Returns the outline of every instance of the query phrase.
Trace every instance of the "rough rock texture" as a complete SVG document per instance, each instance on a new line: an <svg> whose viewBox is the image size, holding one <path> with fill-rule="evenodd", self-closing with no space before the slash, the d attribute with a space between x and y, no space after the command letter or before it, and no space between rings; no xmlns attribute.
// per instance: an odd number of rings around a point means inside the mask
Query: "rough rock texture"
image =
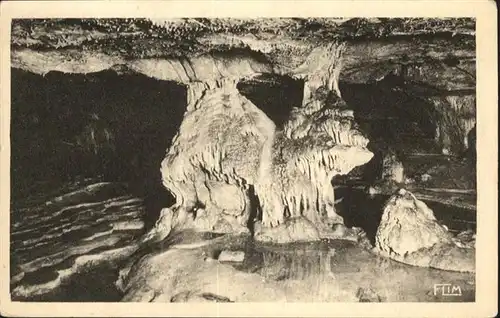
<svg viewBox="0 0 500 318"><path fill-rule="evenodd" d="M222 262L242 262L244 259L245 253L242 251L222 251L218 258L219 261Z"/></svg>
<svg viewBox="0 0 500 318"><path fill-rule="evenodd" d="M447 96L439 98L430 98L438 111L438 115L436 120L438 123L435 137L440 145L442 145L444 152L461 153L470 148L475 150L475 145L469 145L469 134L476 124L476 101L475 96Z"/></svg>
<svg viewBox="0 0 500 318"><path fill-rule="evenodd" d="M305 80L303 106L292 110L289 121L286 122L282 131L276 131L272 150L269 154L271 161L262 167L259 181L256 186L262 212L262 222L264 226L275 226L281 224L289 217L304 217L315 224L325 217L337 222L343 222L334 211L334 199L331 181L334 176L350 172L354 167L368 162L372 155L366 148L368 141L356 128L352 111L349 111L341 99L337 86L342 46L338 45L316 48L308 58L294 73Z"/></svg>
<svg viewBox="0 0 500 318"><path fill-rule="evenodd" d="M181 207L193 212L195 219L205 218L205 222L197 222L201 229L212 230L220 222L229 224L228 231L244 230L250 214L249 192L252 185L256 183L264 152L270 148L269 139L273 137L274 124L263 112L238 92L235 81L228 80L217 83L215 87L199 87L195 84L189 88L190 96L201 96L197 98L191 98L184 120L162 165L163 183L176 197L176 208Z"/></svg>
<svg viewBox="0 0 500 318"><path fill-rule="evenodd" d="M181 208L191 212L199 229L227 232L239 232L245 230L253 209L259 209L263 227L274 227L284 222L289 218L304 217L315 226L323 226L322 218L327 217L337 223L343 221L334 213L332 177L338 174L346 174L355 166L366 163L373 155L365 148L368 142L355 127L353 114L340 99L337 85L342 45L333 44L314 49L304 62L292 72L294 76L305 80L305 88L303 106L292 110L289 121L285 123L283 130L277 130L275 125L263 112L236 89L237 79L227 76L214 82L197 82L188 84L188 108L179 131L162 164L163 183L176 197L176 205L173 209ZM258 200L258 205L251 200Z"/></svg>
<svg viewBox="0 0 500 318"><path fill-rule="evenodd" d="M436 138L444 150L454 152L467 147L463 139L475 120L469 116L475 111L475 20L468 18L423 19L419 18L351 18L337 19L327 18L307 19L293 18L271 19L187 19L58 19L16 20L12 26L12 66L40 74L55 70L67 73L87 73L110 69L129 69L155 78L179 81L195 80L204 81L237 73L239 77L255 63L247 61L249 55L267 66L269 72L280 74L291 74L310 57L320 58L321 47L327 43L341 42L346 44L341 68L336 68L337 76L349 83L377 83L382 79L391 78L392 84L397 84L405 93L436 104L435 120L438 127ZM245 60L242 64L236 54L243 54ZM224 70L221 75L220 65L228 65Z"/></svg>
<svg viewBox="0 0 500 318"><path fill-rule="evenodd" d="M141 258L128 268L122 271L123 278L119 288L125 293L122 301L179 302L304 302L413 301L432 301L432 287L436 280L460 284L463 293L467 300L474 301L474 275L470 273L461 273L410 266L381 257L350 242L341 241L308 243L289 246L256 243L247 241L248 236L223 235L200 247L202 241L197 244L172 244L168 249L162 248ZM222 251L240 251L245 250L244 262L240 263L225 263L217 261L217 255Z"/></svg>
<svg viewBox="0 0 500 318"><path fill-rule="evenodd" d="M359 302L380 302L384 301L382 299L376 292L369 288L363 289L365 288L359 288L356 295L359 299Z"/></svg>
<svg viewBox="0 0 500 318"><path fill-rule="evenodd" d="M260 227L260 226L255 229L255 239L263 242L284 243L288 243L296 241L312 241L319 240L321 237L320 233L315 225L310 221L303 217L297 217L286 220L288 221L273 228Z"/></svg>
<svg viewBox="0 0 500 318"><path fill-rule="evenodd" d="M132 268L129 274L130 279L125 288L126 294L122 301L175 302L189 299L191 297L180 297L185 293L194 289L194 295L199 290L205 293L209 293L225 297L231 301L258 301L258 299L279 299L284 302L286 298L283 292L277 291L271 283L267 283L258 278L257 274L247 274L236 270L229 265L221 264L217 262L208 262L199 257L199 251L189 251L173 249L158 255L146 256ZM253 286L252 289L258 289L259 293L250 292L248 286ZM176 280L171 277L182 277L182 280ZM219 286L224 286L224 290L220 290ZM155 280L147 279L154 276Z"/></svg>
<svg viewBox="0 0 500 318"><path fill-rule="evenodd" d="M413 194L401 188L397 193L392 196L385 205L381 221L377 231L375 245L377 250L395 260L412 265L431 267L439 269L468 272L475 272L475 250L471 248L464 248L462 244L457 244L453 236L443 225L439 224L430 208L423 202L415 198Z"/></svg>
<svg viewBox="0 0 500 318"><path fill-rule="evenodd" d="M388 153L383 159L382 166L383 164L382 171L382 179L384 180L393 181L397 183L403 183L405 178L403 165L397 158L396 154L392 153Z"/></svg>
<svg viewBox="0 0 500 318"><path fill-rule="evenodd" d="M66 187L57 189L49 196L34 196L24 207L15 207L12 215L11 254L11 274L10 291L13 301L50 301L52 294L76 277L86 268L93 266L116 264L128 258L138 247L135 238L143 233L144 223L142 219L145 211L142 200L128 195L126 187L122 185L103 182L96 183L88 180L71 184Z"/></svg>
<svg viewBox="0 0 500 318"><path fill-rule="evenodd" d="M348 174L354 167L366 164L374 155L367 149L368 139L361 134L352 111L342 98L339 83L340 79L354 83L366 83L397 78L406 83L424 83L424 95L429 93L428 84L440 92L434 108L442 115L437 121L439 135L436 139L444 149L460 149L475 119L456 118L455 114L468 115L475 106L472 102L475 64L474 20L470 19L234 19L152 19L16 20L12 25L12 67L40 74L56 71L68 73L87 73L110 69L120 72L141 73L160 80L174 81L187 87L187 110L178 133L172 142L161 167L163 184L177 199L171 209L175 215L188 213L191 226L203 230L223 232L243 232L254 220L261 229L275 228L290 219L303 218L323 236L332 224L342 223L342 218L335 213L332 180L333 176ZM304 81L304 93L302 105L293 109L283 127L278 127L261 109L238 92L237 85L242 80L268 73L283 75ZM451 98L458 90L466 93L462 99ZM409 93L421 95L422 91L412 89ZM273 237L272 231L266 231L266 237Z"/></svg>

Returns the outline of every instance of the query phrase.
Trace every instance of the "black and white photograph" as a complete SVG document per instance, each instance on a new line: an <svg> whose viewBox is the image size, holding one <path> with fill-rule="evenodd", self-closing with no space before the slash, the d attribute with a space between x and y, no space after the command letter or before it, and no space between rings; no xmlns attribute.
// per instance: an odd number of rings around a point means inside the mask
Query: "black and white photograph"
<svg viewBox="0 0 500 318"><path fill-rule="evenodd" d="M9 91L9 118L2 121L10 151L6 154L2 136L2 181L10 194L2 207L2 220L8 220L8 261L8 281L1 280L12 302L21 303L207 303L315 303L473 303L478 302L476 236L482 235L477 220L483 216L496 221L497 206L478 205L478 132L486 133L478 119L477 60L478 44L477 17L344 17L331 10L331 16L216 17L135 17L24 17L11 19L8 43L9 85L1 88Z"/></svg>

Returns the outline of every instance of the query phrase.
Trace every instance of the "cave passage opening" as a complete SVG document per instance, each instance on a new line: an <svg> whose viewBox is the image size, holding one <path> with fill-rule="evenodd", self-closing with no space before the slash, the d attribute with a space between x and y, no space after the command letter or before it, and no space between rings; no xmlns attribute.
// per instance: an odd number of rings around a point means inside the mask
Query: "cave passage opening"
<svg viewBox="0 0 500 318"><path fill-rule="evenodd" d="M53 71L43 76L12 68L11 90L12 94L11 115L11 174L12 204L35 191L36 183L50 181L56 184L73 181L79 178L98 178L103 181L128 183L135 195L145 198L146 212L146 228L155 222L161 208L172 205L174 198L162 185L160 167L173 138L177 132L187 107L187 88L175 82L156 80L141 74L130 73L120 74L111 70L86 74L69 74Z"/></svg>
<svg viewBox="0 0 500 318"><path fill-rule="evenodd" d="M419 150L426 151L434 151L438 149L435 141L436 125L435 118L436 114L433 105L406 92L404 88L400 89L384 80L382 82L370 84L357 84L341 82L339 86L343 97L347 103L354 111L357 121L364 132L368 134L370 141L381 142L392 145L395 149L406 153Z"/></svg>
<svg viewBox="0 0 500 318"><path fill-rule="evenodd" d="M440 154L440 147L436 140L437 114L433 105L423 99L419 98L407 91L391 78L386 78L379 82L373 83L354 83L340 82L339 86L342 96L350 108L354 110L356 121L369 140L368 149L374 153L372 160L362 167L366 180L373 183L380 178L382 171L382 161L385 154L394 153L399 159L405 162L414 154L422 153L427 154Z"/></svg>
<svg viewBox="0 0 500 318"><path fill-rule="evenodd" d="M283 76L275 74L266 73L247 79L242 80L236 85L239 92L265 113L275 124L277 129L281 129L285 123L289 118L289 114L293 108L301 106L303 101L304 81L295 79L285 75Z"/></svg>

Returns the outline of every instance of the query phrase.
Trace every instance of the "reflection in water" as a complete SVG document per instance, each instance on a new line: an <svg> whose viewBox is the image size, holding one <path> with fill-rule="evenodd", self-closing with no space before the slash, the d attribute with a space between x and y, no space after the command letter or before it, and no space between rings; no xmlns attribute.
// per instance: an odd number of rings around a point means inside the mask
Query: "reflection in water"
<svg viewBox="0 0 500 318"><path fill-rule="evenodd" d="M305 301L312 301L326 298L333 293L345 293L355 298L358 294L359 301L436 301L440 302L461 301L475 301L475 274L452 272L410 266L380 257L348 241L334 241L330 240L316 243L276 245L261 245L250 240L240 247L246 252L244 263L232 265L238 270L261 275L265 280L282 282L282 286L291 296L295 293L294 288L301 288L309 290L310 295L300 297L306 297ZM445 283L452 284L460 287L462 297L447 297L438 294L434 295L434 285ZM365 295L373 293L373 300L367 300ZM230 249L238 249L233 244Z"/></svg>
<svg viewBox="0 0 500 318"><path fill-rule="evenodd" d="M75 185L39 198L24 206L16 206L12 219L11 266L11 276L19 280L12 284L16 300L69 301L119 301L123 295L114 286L121 265L144 255L161 253L178 244L190 244L215 239L214 243L200 247L207 256L217 259L222 250L245 251L244 262L230 264L239 271L258 274L265 280L275 282L284 289L290 301L332 301L332 294L342 294L344 299L355 301L475 301L475 274L450 272L410 266L377 256L349 241L327 240L321 242L274 245L254 242L250 236L233 237L188 231L169 236L165 241L152 246L144 246L131 252L121 262L105 262L97 265L74 267L77 258L83 255L98 255L102 252L129 246L144 230L141 216L144 211L143 201L129 195L127 188L120 184L106 183L94 183L89 183ZM349 226L354 225L364 227L369 235L374 235L382 206L386 198L382 196L367 198L360 192L343 192L344 202L349 208L346 220ZM444 206L432 205L437 217L452 228L458 229L465 224L475 224L474 219L467 223L453 222L453 217L471 218L471 213ZM452 298L433 294L434 284L453 284L461 288L462 296Z"/></svg>
<svg viewBox="0 0 500 318"><path fill-rule="evenodd" d="M143 201L130 195L129 189L124 184L87 181L46 194L32 197L21 204L13 205L11 247L12 288L16 300L71 301L117 301L123 296L114 286L120 268L124 263L142 255L161 253L177 244L188 244L215 239L215 243L202 247L206 255L216 259L222 250L241 250L245 252L244 262L232 264L237 270L260 275L264 280L278 282L292 301L328 301L332 294L344 293L346 299L365 301L475 301L475 274L458 273L414 267L379 257L351 242L326 240L321 242L278 245L261 244L253 241L250 236L234 237L187 231L170 236L164 242L134 250L120 262L104 262L99 265L75 266L79 256L93 255L131 245L144 230L142 218L144 211ZM349 226L358 226L364 228L370 238L374 236L386 196L369 197L360 191L352 190L339 191L336 195L344 198L339 208ZM475 229L475 214L437 203L428 204L440 220L453 230ZM462 296L453 298L433 294L434 284L453 284L461 288ZM298 290L303 292L298 296Z"/></svg>

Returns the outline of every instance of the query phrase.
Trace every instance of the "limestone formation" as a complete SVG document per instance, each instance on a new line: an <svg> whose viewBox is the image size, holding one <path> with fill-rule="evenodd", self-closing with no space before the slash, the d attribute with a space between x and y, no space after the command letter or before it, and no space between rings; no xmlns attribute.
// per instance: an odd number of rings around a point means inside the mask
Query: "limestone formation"
<svg viewBox="0 0 500 318"><path fill-rule="evenodd" d="M352 111L349 111L341 99L337 88L342 46L332 45L314 51L309 58L294 72L305 79L304 98L302 107L293 109L289 121L285 123L284 130L275 133L272 155L272 163L261 173L261 177L256 187L262 210L262 225L273 227L285 222L287 218L304 217L314 224L320 223L324 218L332 220L332 223L343 222L334 210L334 198L331 180L336 175L346 174L356 166L369 162L373 154L366 149L368 141L359 131L355 125Z"/></svg>
<svg viewBox="0 0 500 318"><path fill-rule="evenodd" d="M303 217L298 217L294 218L290 218L284 223L271 228L267 227L257 226L255 230L255 239L263 242L283 244L298 241L315 241L320 239L321 237L320 233L315 225L307 219Z"/></svg>
<svg viewBox="0 0 500 318"><path fill-rule="evenodd" d="M65 83L70 74L86 81L97 73L114 81L141 76L131 84L141 97L128 104L94 103L110 111L107 117L86 109L71 141L48 138L53 143L75 144L100 161L100 153L116 153L110 165L122 170L116 160L136 162L123 167L147 166L156 172L144 177L175 198L165 203L146 187L143 192L163 207L145 205L155 226L143 235L143 210L134 199L124 196L101 203L82 203L87 197L95 199L96 193L76 193L49 201L39 211L52 211L64 223L48 232L36 231L35 237L23 239L30 232L14 221L13 248L24 258L11 266L12 297L19 298L50 293L83 268L103 264L111 266L118 279L114 282L123 301L142 302L318 302L431 301L428 288L437 282L472 281L475 270L475 234L470 230L454 235L436 219L432 210L408 191L400 190L386 202L373 247L371 222L377 221L354 191L363 186L371 204L412 178L416 194L420 179L429 192L452 186L438 186L443 174L463 175L465 191L475 185L475 169L464 163L455 168L440 164L419 172L407 163L407 147L411 155L464 154L475 159L476 128L475 71L475 19L321 18L221 19L216 18L152 19L22 19L13 21L10 54L13 77L28 75L18 90L22 98L26 87L39 85L30 76L43 80L58 77L57 83ZM66 229L86 232L89 224L98 225L91 236L80 240L74 247L50 245ZM37 108L43 113L51 104L38 105L35 94L24 116L18 116L18 129L24 131L26 122L54 122L31 112ZM255 98L241 84L260 81L267 91L272 85L299 89L285 98L253 87L249 90L263 98ZM372 176L363 179L347 174L371 161L376 151ZM146 130L132 130L158 114L151 111L152 104L166 117L156 118L159 125ZM52 106L65 122L73 122L65 113L81 115L70 101L68 107ZM334 189L344 197L347 206L337 205L346 212L337 214ZM38 212L33 215L42 229L53 222ZM464 300L474 301L475 286L464 287ZM127 137L138 135L149 147L136 147ZM129 121L118 114L122 111L146 114ZM145 83L163 83L151 91L144 91ZM148 165L136 153L146 153L152 163ZM120 134L116 133L110 122L121 122ZM76 88L79 99L86 103L89 99ZM351 192L337 191L341 181ZM141 96L158 95L152 102ZM79 224L99 217L95 223ZM152 139L169 142L150 144ZM152 155L154 147L162 153ZM452 203L456 195L448 194Z"/></svg>
<svg viewBox="0 0 500 318"><path fill-rule="evenodd" d="M435 138L445 153L453 154L467 148L465 137L475 124L475 19L462 18L436 19L411 18L407 19L327 18L303 19L296 18L264 19L185 19L58 19L16 20L12 25L12 42L11 57L12 67L44 75L51 71L86 74L110 69L140 73L157 79L199 84L224 78L239 78L261 73L273 73L307 79L304 92L307 99L320 86L339 92L338 78L350 83L374 83L390 74L396 74L406 94L415 96L434 105L433 121L436 126ZM341 68L337 66L339 51L343 51ZM334 59L336 63L328 65L325 61Z"/></svg>
<svg viewBox="0 0 500 318"><path fill-rule="evenodd" d="M403 183L405 178L403 164L398 159L395 153L389 153L383 158L382 167L382 179L388 181L399 183Z"/></svg>
<svg viewBox="0 0 500 318"><path fill-rule="evenodd" d="M261 229L271 240L286 241L295 235L275 239L271 230L290 220L292 225L284 225L289 229L301 224L322 236L330 230L332 225L342 223L342 218L335 213L332 179L368 162L374 155L367 149L368 141L356 124L355 114L344 101L339 86L340 79L366 83L396 72L402 78L435 82L442 89L458 89L471 84L469 73L474 71L474 22L469 19L443 19L438 21L422 19L224 19L186 19L147 19L19 20L13 22L11 58L13 67L44 75L52 71L68 73L88 73L111 69L120 72L140 73L159 80L176 82L187 89L187 108L181 125L161 164L162 184L174 195L176 202L170 209L174 219L184 220L185 225L204 231L227 232L246 232L254 226ZM283 127L279 127L256 105L241 94L236 87L239 82L263 74L277 74L304 81L303 105L292 109ZM467 117L472 107L473 93L461 98L450 97L446 92L436 99L435 106L443 116L438 122L440 136L456 136L463 141L473 120L448 124L446 120L459 113ZM448 65L443 75L435 76L434 65ZM459 79L458 87L445 86L451 77ZM170 231L170 219L164 215L165 231ZM390 178L401 180L400 169ZM446 138L436 137L448 148ZM431 41L424 36L430 33L435 35ZM455 36L451 40L447 37L452 30ZM460 57L449 56L459 51ZM455 60L459 59L460 71Z"/></svg>
<svg viewBox="0 0 500 318"><path fill-rule="evenodd" d="M435 97L430 99L437 111L437 115L435 119L437 123L436 139L446 152L451 152L460 154L469 148L469 142L468 135L476 125L476 101L474 96L455 96Z"/></svg>
<svg viewBox="0 0 500 318"><path fill-rule="evenodd" d="M302 107L294 109L283 130L277 130L274 123L257 106L240 94L236 87L238 78L221 66L219 74L221 78L214 81L200 77L194 82L188 82L188 107L178 133L162 164L163 185L176 197L176 203L172 210L183 209L191 213L196 227L201 230L225 232L241 232L245 230L253 209L259 209L262 227L275 227L291 218L304 217L314 227L322 227L324 217L336 223L343 221L334 213L334 200L331 180L335 175L348 173L351 169L370 160L372 155L366 148L368 141L356 128L353 115L340 98L337 85L340 66L342 45L335 44L315 49L304 62L293 71L293 75L305 80L305 93ZM258 199L258 206L251 201L252 195ZM285 238L275 238L280 242Z"/></svg>
<svg viewBox="0 0 500 318"><path fill-rule="evenodd" d="M436 219L432 210L423 202L419 200L411 193L402 188L389 199L384 208L382 218L376 234L375 246L377 250L395 260L412 265L448 270L470 272L475 272L475 250L471 248L465 248L463 244L458 244L456 238L442 225Z"/></svg>

